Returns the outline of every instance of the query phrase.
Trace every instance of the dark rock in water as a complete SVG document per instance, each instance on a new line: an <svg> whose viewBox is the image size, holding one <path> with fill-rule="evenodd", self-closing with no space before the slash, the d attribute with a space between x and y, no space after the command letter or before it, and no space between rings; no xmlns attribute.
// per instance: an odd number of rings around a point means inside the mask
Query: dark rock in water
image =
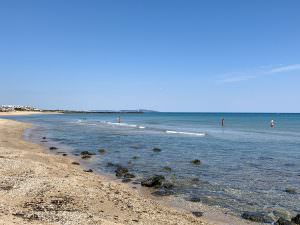
<svg viewBox="0 0 300 225"><path fill-rule="evenodd" d="M119 165L115 171L117 177L122 177L129 172L128 169L128 168L120 166Z"/></svg>
<svg viewBox="0 0 300 225"><path fill-rule="evenodd" d="M66 153L61 154L64 156L65 156L69 155Z"/></svg>
<svg viewBox="0 0 300 225"><path fill-rule="evenodd" d="M41 138L45 140L46 138L47 137L43 137Z"/></svg>
<svg viewBox="0 0 300 225"><path fill-rule="evenodd" d="M171 172L172 170L170 167L166 166L162 168L164 169L163 170L167 172Z"/></svg>
<svg viewBox="0 0 300 225"><path fill-rule="evenodd" d="M198 197L192 197L188 199L188 201L193 202L199 202L202 200Z"/></svg>
<svg viewBox="0 0 300 225"><path fill-rule="evenodd" d="M191 213L196 217L202 217L203 216L203 212L198 211L195 211Z"/></svg>
<svg viewBox="0 0 300 225"><path fill-rule="evenodd" d="M162 189L157 191L156 191L152 193L150 193L154 196L159 196L157 197L162 196L167 196L174 195L174 192L170 190Z"/></svg>
<svg viewBox="0 0 300 225"><path fill-rule="evenodd" d="M105 165L108 167L120 167L121 165L110 162L109 162Z"/></svg>
<svg viewBox="0 0 300 225"><path fill-rule="evenodd" d="M94 171L92 169L88 169L86 170L82 170L85 172L90 172L90 173Z"/></svg>
<svg viewBox="0 0 300 225"><path fill-rule="evenodd" d="M136 160L140 157L137 156L133 156L132 159Z"/></svg>
<svg viewBox="0 0 300 225"><path fill-rule="evenodd" d="M191 181L193 183L197 183L201 180L198 178L192 178Z"/></svg>
<svg viewBox="0 0 300 225"><path fill-rule="evenodd" d="M57 150L59 148L55 147L50 147L49 150Z"/></svg>
<svg viewBox="0 0 300 225"><path fill-rule="evenodd" d="M155 175L149 178L147 178L141 181L141 185L143 186L150 187L161 187L162 184L165 179L165 177L160 175Z"/></svg>
<svg viewBox="0 0 300 225"><path fill-rule="evenodd" d="M72 162L73 165L80 165L80 163L78 162Z"/></svg>
<svg viewBox="0 0 300 225"><path fill-rule="evenodd" d="M134 146L130 146L130 148L135 149L140 149L142 147L138 145L132 145Z"/></svg>
<svg viewBox="0 0 300 225"><path fill-rule="evenodd" d="M154 152L159 152L163 151L159 148L156 147L152 149Z"/></svg>
<svg viewBox="0 0 300 225"><path fill-rule="evenodd" d="M162 188L167 189L171 189L175 186L170 182L163 182L161 186Z"/></svg>
<svg viewBox="0 0 300 225"><path fill-rule="evenodd" d="M106 152L106 150L104 149L100 149L97 151L101 154L105 154Z"/></svg>
<svg viewBox="0 0 300 225"><path fill-rule="evenodd" d="M300 224L300 214L297 215L291 219L291 221L297 224Z"/></svg>
<svg viewBox="0 0 300 225"><path fill-rule="evenodd" d="M125 178L121 181L124 183L128 183L132 181L130 178Z"/></svg>
<svg viewBox="0 0 300 225"><path fill-rule="evenodd" d="M135 178L135 175L130 173L126 173L122 176L125 178Z"/></svg>
<svg viewBox="0 0 300 225"><path fill-rule="evenodd" d="M274 222L272 218L272 217L269 216L262 212L245 212L240 216L243 218L247 220L254 221L252 222L267 223L272 223Z"/></svg>
<svg viewBox="0 0 300 225"><path fill-rule="evenodd" d="M79 154L81 155L84 156L82 155L87 155L92 156L90 155L95 155L95 153L87 151L83 151Z"/></svg>
<svg viewBox="0 0 300 225"><path fill-rule="evenodd" d="M139 184L141 183L137 181L133 181L132 184Z"/></svg>
<svg viewBox="0 0 300 225"><path fill-rule="evenodd" d="M273 225L294 225L294 223L290 221L283 218L279 218L275 224Z"/></svg>
<svg viewBox="0 0 300 225"><path fill-rule="evenodd" d="M72 155L79 156L81 154L75 153Z"/></svg>
<svg viewBox="0 0 300 225"><path fill-rule="evenodd" d="M288 188L284 191L290 194L297 194L297 193L296 189L292 188Z"/></svg>
<svg viewBox="0 0 300 225"><path fill-rule="evenodd" d="M83 159L87 159L91 158L91 155L82 155L81 158Z"/></svg>
<svg viewBox="0 0 300 225"><path fill-rule="evenodd" d="M200 165L201 163L202 162L198 159L195 159L190 162L196 165Z"/></svg>

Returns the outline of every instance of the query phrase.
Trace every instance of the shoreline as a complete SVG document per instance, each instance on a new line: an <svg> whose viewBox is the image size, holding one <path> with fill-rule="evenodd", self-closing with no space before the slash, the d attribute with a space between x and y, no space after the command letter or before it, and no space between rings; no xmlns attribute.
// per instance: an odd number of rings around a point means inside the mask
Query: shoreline
<svg viewBox="0 0 300 225"><path fill-rule="evenodd" d="M59 112L48 112L32 111L12 111L10 112L0 112L0 117L3 116L26 116L30 115L45 114L45 115L48 114L63 114Z"/></svg>
<svg viewBox="0 0 300 225"><path fill-rule="evenodd" d="M0 153L1 176L0 197L0 224L88 224L184 224L208 224L190 213L168 207L161 204L156 201L140 196L137 190L131 189L128 185L111 181L98 174L85 172L80 166L71 164L74 160L72 158L49 154L44 151L43 147L37 144L24 141L22 137L25 129L30 127L30 124L4 119L0 119Z"/></svg>

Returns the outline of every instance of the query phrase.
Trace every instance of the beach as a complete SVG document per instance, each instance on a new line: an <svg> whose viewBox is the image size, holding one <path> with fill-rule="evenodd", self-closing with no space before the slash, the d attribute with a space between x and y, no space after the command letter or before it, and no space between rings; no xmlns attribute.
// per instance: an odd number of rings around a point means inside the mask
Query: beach
<svg viewBox="0 0 300 225"><path fill-rule="evenodd" d="M113 182L95 173L86 172L78 165L71 164L74 160L71 158L46 153L42 147L36 144L24 141L22 137L25 129L30 127L30 124L23 123L5 119L0 119L0 174L1 178L0 191L0 224L6 225L15 224L135 224L206 224L188 212L179 211L162 205L150 199L145 198L139 195L137 191L124 184Z"/></svg>

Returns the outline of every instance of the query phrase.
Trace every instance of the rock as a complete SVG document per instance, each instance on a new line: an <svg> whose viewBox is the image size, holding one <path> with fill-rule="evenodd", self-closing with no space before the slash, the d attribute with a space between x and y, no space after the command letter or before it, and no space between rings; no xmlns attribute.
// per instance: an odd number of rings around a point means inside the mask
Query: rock
<svg viewBox="0 0 300 225"><path fill-rule="evenodd" d="M81 158L83 159L87 159L91 158L91 155L82 155Z"/></svg>
<svg viewBox="0 0 300 225"><path fill-rule="evenodd" d="M297 194L297 192L295 188L288 188L284 191L290 194Z"/></svg>
<svg viewBox="0 0 300 225"><path fill-rule="evenodd" d="M173 170L169 167L167 166L165 166L164 168L163 166L163 171L170 172Z"/></svg>
<svg viewBox="0 0 300 225"><path fill-rule="evenodd" d="M124 183L128 183L132 181L130 178L125 178L121 181Z"/></svg>
<svg viewBox="0 0 300 225"><path fill-rule="evenodd" d="M150 187L161 187L162 183L165 179L165 177L160 175L155 175L149 178L147 178L141 181L141 185L143 186Z"/></svg>
<svg viewBox="0 0 300 225"><path fill-rule="evenodd" d="M286 219L280 217L274 225L294 225L294 223Z"/></svg>
<svg viewBox="0 0 300 225"><path fill-rule="evenodd" d="M300 214L297 215L290 220L296 224L300 224Z"/></svg>
<svg viewBox="0 0 300 225"><path fill-rule="evenodd" d="M161 186L162 188L167 189L171 189L175 186L170 182L163 182Z"/></svg>
<svg viewBox="0 0 300 225"><path fill-rule="evenodd" d="M87 155L92 156L90 155L95 155L95 153L87 151L83 151L79 154L81 155L84 156L82 155Z"/></svg>
<svg viewBox="0 0 300 225"><path fill-rule="evenodd" d="M200 165L201 163L201 161L199 159L195 159L190 162L193 163L195 165Z"/></svg>
<svg viewBox="0 0 300 225"><path fill-rule="evenodd" d="M272 218L272 217L269 216L262 212L245 212L240 216L243 218L247 220L254 221L252 222L267 223L272 223L274 222Z"/></svg>
<svg viewBox="0 0 300 225"><path fill-rule="evenodd" d="M49 150L57 150L59 148L55 147L50 147Z"/></svg>
<svg viewBox="0 0 300 225"><path fill-rule="evenodd" d="M88 169L86 170L82 170L85 172L90 172L90 173L94 171L92 169Z"/></svg>
<svg viewBox="0 0 300 225"><path fill-rule="evenodd" d="M161 149L156 147L152 149L154 152L161 152Z"/></svg>
<svg viewBox="0 0 300 225"><path fill-rule="evenodd" d="M284 209L280 208L278 208L272 211L272 212L275 217L278 218L286 219L287 220L291 217L289 212Z"/></svg>
<svg viewBox="0 0 300 225"><path fill-rule="evenodd" d="M202 200L198 197L192 197L188 199L188 201L193 202L199 202Z"/></svg>
<svg viewBox="0 0 300 225"><path fill-rule="evenodd" d="M203 216L203 212L197 211L193 211L192 214L196 217L202 217Z"/></svg>
<svg viewBox="0 0 300 225"><path fill-rule="evenodd" d="M117 177L122 177L129 172L127 168L126 167L118 166L116 170L115 171Z"/></svg>
<svg viewBox="0 0 300 225"><path fill-rule="evenodd" d="M126 173L122 176L125 178L135 178L135 175L130 173Z"/></svg>
<svg viewBox="0 0 300 225"><path fill-rule="evenodd" d="M61 154L64 156L65 156L69 155L66 153Z"/></svg>
<svg viewBox="0 0 300 225"><path fill-rule="evenodd" d="M73 165L80 165L80 163L78 162L72 162Z"/></svg>
<svg viewBox="0 0 300 225"><path fill-rule="evenodd" d="M140 157L137 156L133 156L132 159L134 160L136 160Z"/></svg>
<svg viewBox="0 0 300 225"><path fill-rule="evenodd" d="M98 152L101 154L105 154L106 152L106 150L102 148L103 149L99 149Z"/></svg>
<svg viewBox="0 0 300 225"><path fill-rule="evenodd" d="M43 137L41 138L45 140L46 138L47 137Z"/></svg>
<svg viewBox="0 0 300 225"><path fill-rule="evenodd" d="M174 192L170 190L162 189L151 193L153 196L167 196L174 195Z"/></svg>

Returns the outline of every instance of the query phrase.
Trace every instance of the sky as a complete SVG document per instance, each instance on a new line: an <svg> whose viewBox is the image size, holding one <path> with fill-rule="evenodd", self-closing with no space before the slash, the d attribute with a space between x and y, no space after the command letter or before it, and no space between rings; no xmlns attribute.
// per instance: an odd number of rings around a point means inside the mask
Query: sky
<svg viewBox="0 0 300 225"><path fill-rule="evenodd" d="M0 104L13 104L30 105L45 109L74 109L81 110L112 109L151 109L161 111L222 112L300 112L300 0L275 0L271 1L251 0L119 0L25 0L0 0Z"/></svg>

